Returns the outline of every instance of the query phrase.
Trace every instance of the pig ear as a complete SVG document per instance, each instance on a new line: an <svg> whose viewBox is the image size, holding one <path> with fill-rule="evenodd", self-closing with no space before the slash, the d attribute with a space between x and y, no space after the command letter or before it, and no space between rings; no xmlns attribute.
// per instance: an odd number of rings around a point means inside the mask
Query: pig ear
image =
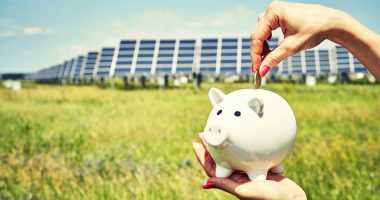
<svg viewBox="0 0 380 200"><path fill-rule="evenodd" d="M209 93L209 99L212 105L215 106L217 104L221 103L226 95L220 90L216 88L210 88Z"/></svg>
<svg viewBox="0 0 380 200"><path fill-rule="evenodd" d="M248 105L255 113L261 117L263 113L263 110L264 104L262 100L258 98L254 98L248 101Z"/></svg>

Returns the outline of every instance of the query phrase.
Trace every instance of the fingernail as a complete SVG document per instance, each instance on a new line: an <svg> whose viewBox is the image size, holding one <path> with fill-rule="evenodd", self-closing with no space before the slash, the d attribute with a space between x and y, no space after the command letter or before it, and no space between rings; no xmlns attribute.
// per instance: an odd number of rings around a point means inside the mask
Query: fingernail
<svg viewBox="0 0 380 200"><path fill-rule="evenodd" d="M263 66L265 67L261 70L260 75L262 77L263 77L269 72L270 68L269 66Z"/></svg>
<svg viewBox="0 0 380 200"><path fill-rule="evenodd" d="M215 183L208 181L207 181L203 183L202 186L203 189L208 189L215 188L216 184L215 186Z"/></svg>
<svg viewBox="0 0 380 200"><path fill-rule="evenodd" d="M251 69L253 73L255 72L255 68L253 64L252 63Z"/></svg>

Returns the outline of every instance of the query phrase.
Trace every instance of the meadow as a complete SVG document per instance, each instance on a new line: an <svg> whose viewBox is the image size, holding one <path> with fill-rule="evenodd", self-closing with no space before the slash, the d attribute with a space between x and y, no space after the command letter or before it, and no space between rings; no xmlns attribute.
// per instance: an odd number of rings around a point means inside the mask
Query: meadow
<svg viewBox="0 0 380 200"><path fill-rule="evenodd" d="M190 87L179 89L118 90L93 86L64 86L32 85L20 91L12 92L6 89L0 89L0 199L236 199L232 196L217 190L203 190L200 185L207 178L193 154L191 142L198 140L197 133L203 130L211 106L208 100L208 88L212 86L217 87L227 92L242 88L252 87L250 83L228 84L216 83L203 85L201 89L195 91ZM271 84L264 87L283 96L293 108L297 119L298 129L295 146L285 161L285 175L293 180L303 188L310 199L380 199L380 85L328 85L322 84L315 87L293 84Z"/></svg>

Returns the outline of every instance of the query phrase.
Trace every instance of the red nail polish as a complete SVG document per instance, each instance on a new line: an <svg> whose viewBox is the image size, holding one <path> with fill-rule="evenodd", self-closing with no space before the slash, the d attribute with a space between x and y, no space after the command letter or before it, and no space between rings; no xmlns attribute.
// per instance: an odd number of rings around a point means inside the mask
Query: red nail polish
<svg viewBox="0 0 380 200"><path fill-rule="evenodd" d="M260 76L263 77L269 72L270 68L269 66L264 66L264 67L260 73Z"/></svg>
<svg viewBox="0 0 380 200"><path fill-rule="evenodd" d="M202 188L204 189L208 189L215 188L216 184L215 186L215 183L207 181L206 182L202 184Z"/></svg>
<svg viewBox="0 0 380 200"><path fill-rule="evenodd" d="M255 70L255 69L253 64L252 63L251 69L254 74Z"/></svg>

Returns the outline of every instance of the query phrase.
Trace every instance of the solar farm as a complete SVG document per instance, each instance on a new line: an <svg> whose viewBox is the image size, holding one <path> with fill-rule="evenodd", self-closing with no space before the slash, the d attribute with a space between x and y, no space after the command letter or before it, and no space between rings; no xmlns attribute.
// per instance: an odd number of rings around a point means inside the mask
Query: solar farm
<svg viewBox="0 0 380 200"><path fill-rule="evenodd" d="M201 184L207 178L193 154L191 142L198 140L197 134L203 130L211 107L208 98L208 88L217 87L226 92L244 88L253 88L250 55L250 39L246 37L193 39L124 39L116 47L105 47L42 69L29 75L21 82L3 81L0 86L0 199L235 199L230 195L221 191L201 189ZM330 49L314 49L301 52L286 59L271 70L262 81L263 88L277 93L286 99L293 109L296 116L298 129L295 146L285 161L285 175L301 186L310 199L378 199L380 192L380 172L378 168L380 161L380 100L380 88L375 79L354 56L340 45ZM269 42L270 48L274 48L281 42L274 36Z"/></svg>

